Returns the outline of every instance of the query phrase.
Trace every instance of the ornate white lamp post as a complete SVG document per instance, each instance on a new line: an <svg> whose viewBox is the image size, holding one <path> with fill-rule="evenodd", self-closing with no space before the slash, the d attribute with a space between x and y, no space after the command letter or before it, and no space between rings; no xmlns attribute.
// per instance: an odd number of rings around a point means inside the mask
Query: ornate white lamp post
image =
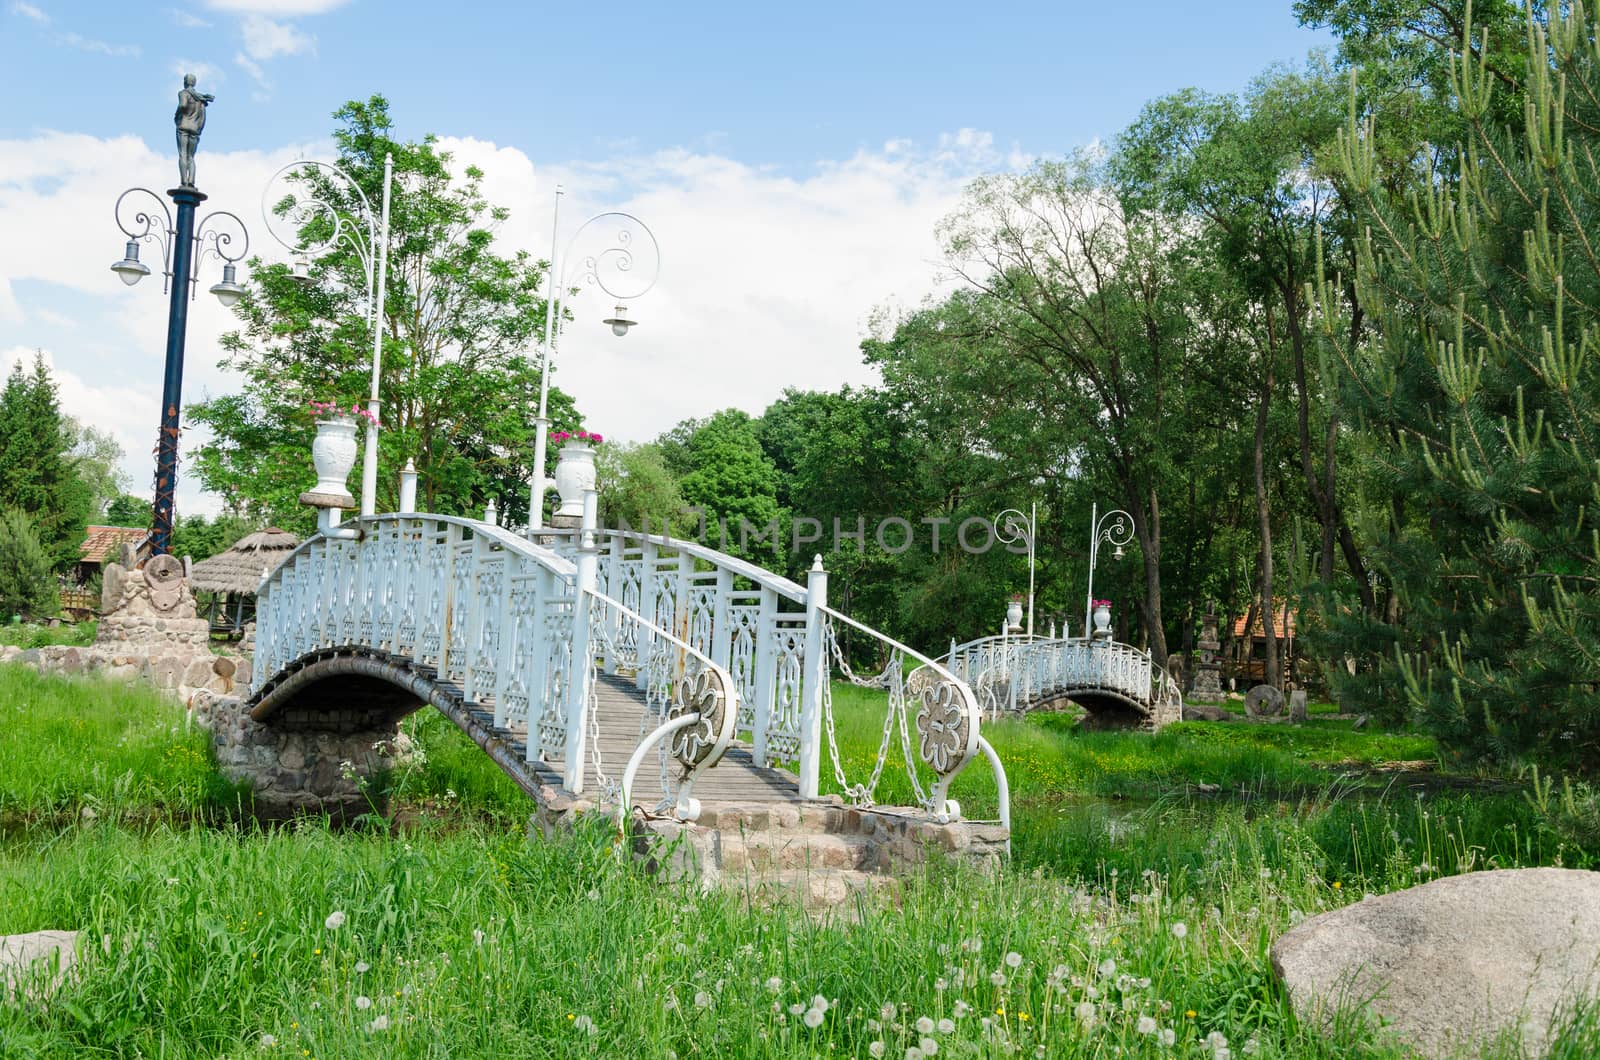
<svg viewBox="0 0 1600 1060"><path fill-rule="evenodd" d="M561 331L560 314L562 294L571 289L572 265L582 266L578 282L592 284L617 301L613 315L603 321L619 338L638 322L628 318L626 303L650 291L660 274L660 247L650 229L634 215L612 211L592 216L572 235L560 260L555 256L559 219L559 205L563 190L558 184L552 223L552 257L547 283L547 305L531 487L529 533L543 528L543 502L552 483L544 475L549 432L548 401L550 369ZM575 259L571 252L593 227L590 238L601 237L604 248Z"/></svg>
<svg viewBox="0 0 1600 1060"><path fill-rule="evenodd" d="M1089 638L1093 627L1091 623L1094 602L1093 579L1097 561L1099 545L1103 542L1113 545L1113 558L1120 559L1124 554L1124 547L1131 542L1134 531L1132 516L1124 510L1111 510L1101 517L1096 503L1092 506L1088 580L1084 632L1084 637Z"/></svg>
<svg viewBox="0 0 1600 1060"><path fill-rule="evenodd" d="M343 240L357 252L368 286L367 313L373 336L373 345L368 424L364 453L360 513L365 516L374 515L377 476L383 320L393 167L392 156L385 154L381 214L375 212L356 180L338 165L305 159L285 166L271 177L263 194L262 213L268 229L275 239L294 254L292 276L301 282L311 282L310 262ZM274 198L274 184L293 171L312 170L336 182L353 195L353 211L349 212L291 183L285 200L282 193ZM303 244L303 228L321 215L328 222L328 235L313 245ZM365 226L365 238L358 229Z"/></svg>
<svg viewBox="0 0 1600 1060"><path fill-rule="evenodd" d="M1026 633L1031 638L1034 632L1035 574L1037 519L1037 502L1031 504L1031 514L1026 517L1018 509L1005 509L994 518L996 537L1004 544L1025 543L1028 558L1029 578Z"/></svg>

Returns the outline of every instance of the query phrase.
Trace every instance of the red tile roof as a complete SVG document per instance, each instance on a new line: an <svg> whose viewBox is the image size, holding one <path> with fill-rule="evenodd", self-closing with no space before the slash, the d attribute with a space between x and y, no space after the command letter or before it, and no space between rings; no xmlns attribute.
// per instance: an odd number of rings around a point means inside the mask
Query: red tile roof
<svg viewBox="0 0 1600 1060"><path fill-rule="evenodd" d="M1284 603L1280 599L1277 603L1273 613L1275 635L1280 638L1285 636L1285 626ZM1287 618L1287 636L1292 637L1297 636L1297 612L1291 604ZM1245 634L1245 616L1241 615L1234 620L1233 635L1236 639L1242 639ZM1258 611L1252 634L1254 638L1265 638L1265 631L1262 617Z"/></svg>
<svg viewBox="0 0 1600 1060"><path fill-rule="evenodd" d="M116 561L124 542L138 548L149 534L148 529L90 525L86 528L87 538L80 548L80 562L102 564Z"/></svg>

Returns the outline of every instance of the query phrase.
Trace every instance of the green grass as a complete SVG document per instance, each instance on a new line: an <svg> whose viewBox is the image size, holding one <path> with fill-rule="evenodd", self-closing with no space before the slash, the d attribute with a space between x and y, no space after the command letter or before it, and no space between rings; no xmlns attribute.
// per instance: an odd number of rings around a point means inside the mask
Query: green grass
<svg viewBox="0 0 1600 1060"><path fill-rule="evenodd" d="M277 830L197 825L192 810L227 801L178 711L150 694L0 666L0 792L12 826L0 830L0 934L64 927L106 944L49 1006L0 1003L0 1057L18 1057L866 1056L875 1041L896 1059L923 1037L916 1020L951 1020L938 1055L1150 1056L1196 1055L1206 1033L1224 1034L1234 1054L1302 1058L1394 1057L1351 1019L1328 1039L1297 1024L1267 961L1271 940L1299 919L1375 892L1477 867L1596 863L1592 851L1562 841L1522 795L1349 796L1315 762L1388 759L1411 738L1337 732L1306 741L1275 728L1237 746L1228 727L1181 726L1161 736L1073 733L1051 719L987 726L1009 761L1018 808L1016 858L994 876L943 863L904 883L899 906L863 908L858 926L820 926L789 908L751 910L743 894L656 882L614 851L605 821L556 842L528 837L528 801L446 721L428 711L407 722L427 760L395 783L401 802L420 809L404 828L333 832L317 821ZM1258 767L1290 763L1325 782L1296 803L1260 798L1192 798L1179 788L1201 773L1252 783ZM857 762L877 749L869 699L838 698L843 754ZM1598 1036L1594 1010L1579 1011L1555 1055L1588 1056ZM1167 785L1155 801L1119 802L1097 794L1110 777ZM1138 1031L1141 1015L1174 1032L1174 1049ZM980 806L987 767L974 765L963 796ZM830 1003L815 1029L802 1018L818 995ZM78 808L115 802L119 811L85 821Z"/></svg>
<svg viewBox="0 0 1600 1060"><path fill-rule="evenodd" d="M186 727L183 713L144 687L103 680L42 676L27 667L0 665L0 831L38 817L82 816L84 811L103 816L196 815L234 803L234 790L217 776L210 757L208 733Z"/></svg>
<svg viewBox="0 0 1600 1060"><path fill-rule="evenodd" d="M67 623L54 627L29 623L13 623L0 625L0 645L18 646L26 649L30 649L53 645L68 645L85 646L94 643L98 622L93 620L76 623Z"/></svg>

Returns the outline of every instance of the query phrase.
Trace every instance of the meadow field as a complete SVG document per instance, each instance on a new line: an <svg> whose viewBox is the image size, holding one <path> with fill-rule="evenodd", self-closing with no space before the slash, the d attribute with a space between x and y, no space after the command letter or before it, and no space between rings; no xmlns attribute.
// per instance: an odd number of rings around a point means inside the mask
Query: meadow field
<svg viewBox="0 0 1600 1060"><path fill-rule="evenodd" d="M427 758L393 781L395 820L335 831L319 820L263 830L244 813L249 796L216 777L204 732L186 725L183 713L139 689L0 668L0 934L78 929L84 952L77 976L41 1003L42 981L23 985L0 1003L0 1057L448 1057L1145 1056L1382 1057L1398 1055L1352 1017L1323 1032L1297 1023L1267 961L1270 941L1300 919L1373 893L1475 868L1597 864L1585 807L1513 778L1469 777L1412 787L1433 749L1422 736L1354 732L1334 721L1299 728L1182 723L1161 734L1082 734L1055 715L999 722L985 729L1010 767L1015 816L1013 861L994 874L943 862L904 882L896 899L820 923L794 907L754 905L738 887L707 893L654 880L616 850L614 828L600 820L556 841L529 836L527 800L436 713L408 722ZM843 755L860 762L877 748L875 693L840 686L835 693ZM1600 1031L1594 1012L1574 1012L1554 1055L1591 1056ZM974 816L993 812L993 780L976 766L956 790ZM905 778L885 774L885 802Z"/></svg>

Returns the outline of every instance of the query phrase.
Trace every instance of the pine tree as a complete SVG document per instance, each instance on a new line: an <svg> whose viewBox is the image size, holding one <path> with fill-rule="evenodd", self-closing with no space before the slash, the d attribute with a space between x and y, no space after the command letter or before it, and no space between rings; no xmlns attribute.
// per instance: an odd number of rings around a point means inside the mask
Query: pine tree
<svg viewBox="0 0 1600 1060"><path fill-rule="evenodd" d="M59 408L56 386L41 353L36 356L30 373L19 363L15 364L0 395L0 506L18 509L30 520L53 566L60 567L75 560L93 503L92 489L78 476L71 455L72 441Z"/></svg>
<svg viewBox="0 0 1600 1060"><path fill-rule="evenodd" d="M1550 4L1547 25L1530 19L1522 126L1495 123L1497 83L1481 58L1490 50L1480 34L1452 61L1453 106L1468 131L1457 176L1428 172L1404 201L1385 195L1376 164L1374 122L1354 124L1340 144L1342 169L1364 209L1368 233L1358 260L1358 296L1373 315L1377 339L1349 368L1350 402L1360 415L1385 495L1364 528L1393 601L1384 618L1351 620L1341 631L1352 654L1367 661L1340 689L1368 709L1399 708L1427 723L1453 756L1515 762L1538 760L1592 770L1600 767L1600 330L1600 96L1600 22L1575 0L1567 16Z"/></svg>
<svg viewBox="0 0 1600 1060"><path fill-rule="evenodd" d="M6 509L0 516L0 616L6 619L19 614L26 618L53 617L59 609L56 579L52 572L50 558L35 532L32 520L25 514L15 509Z"/></svg>

